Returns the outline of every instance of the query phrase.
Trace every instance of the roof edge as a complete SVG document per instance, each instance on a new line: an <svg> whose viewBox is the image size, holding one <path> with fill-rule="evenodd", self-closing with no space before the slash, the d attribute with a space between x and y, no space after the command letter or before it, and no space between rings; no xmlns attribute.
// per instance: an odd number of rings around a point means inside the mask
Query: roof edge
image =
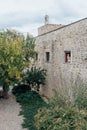
<svg viewBox="0 0 87 130"><path fill-rule="evenodd" d="M60 30L61 29L72 25L84 20L87 19L87 17L82 19L81 19L72 23L65 25L59 28L53 30L40 35L36 36L37 37L42 36L48 34L57 30ZM55 25L55 24L54 23L54 25ZM57 23L57 25L58 25L58 24Z"/></svg>

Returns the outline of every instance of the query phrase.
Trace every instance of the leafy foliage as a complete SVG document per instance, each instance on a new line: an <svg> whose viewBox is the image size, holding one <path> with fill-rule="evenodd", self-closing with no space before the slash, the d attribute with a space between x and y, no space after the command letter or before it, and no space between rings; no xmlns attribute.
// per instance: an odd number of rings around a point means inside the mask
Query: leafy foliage
<svg viewBox="0 0 87 130"><path fill-rule="evenodd" d="M45 85L46 75L46 70L44 69L40 69L42 68L37 69L36 67L32 67L31 69L27 69L27 70L23 75L23 81L30 86L32 87L30 88L34 87L37 88L41 85Z"/></svg>
<svg viewBox="0 0 87 130"><path fill-rule="evenodd" d="M29 128L29 130L87 130L87 109L85 97L87 99L86 88L86 86L82 86L80 90L76 91L75 101L73 105L72 101L71 103L70 100L64 97L67 97L58 93L55 98L51 99L51 100L48 104L44 103L40 96L35 92L31 91L32 92L28 92L17 97L17 101L21 104L22 108L22 110L20 114L24 115L25 119L24 118L24 123L22 124L24 128ZM82 97L85 94L85 95L82 99ZM83 104L83 108L82 106ZM77 90L77 87L76 88Z"/></svg>
<svg viewBox="0 0 87 130"><path fill-rule="evenodd" d="M63 104L62 105L62 106L60 105L61 103L59 103L59 100L52 100L54 101L50 102L49 106L47 109L46 107L39 110L38 112L39 113L35 115L35 125L37 129L38 130L86 130L87 128L87 111L83 109L80 110L78 107L75 107L70 104L67 103L67 102Z"/></svg>
<svg viewBox="0 0 87 130"><path fill-rule="evenodd" d="M76 105L80 108L81 108L85 109L83 108L87 109L87 89L83 94L83 92L79 94L75 101L75 105Z"/></svg>
<svg viewBox="0 0 87 130"><path fill-rule="evenodd" d="M9 88L8 86L13 83L18 82L16 81L21 80L21 76L23 69L26 69L26 67L29 67L30 61L31 60L24 60L27 58L25 57L32 58L34 57L34 41L35 41L33 37L27 36L27 37L25 40L23 35L19 33L14 30L7 30L5 31L0 32L0 85L2 85L4 90L8 90Z"/></svg>
<svg viewBox="0 0 87 130"><path fill-rule="evenodd" d="M24 121L22 125L24 128L28 128L30 130L36 130L35 126L34 125L35 121L34 116L37 112L39 108L40 108L47 105L40 96L39 94L34 91L29 91L31 92L27 92L18 96L17 97L17 101L21 104L22 112L21 110L20 115L23 115L24 117Z"/></svg>
<svg viewBox="0 0 87 130"><path fill-rule="evenodd" d="M23 49L24 51L25 62L27 67L29 67L30 63L31 64L33 63L31 62L35 57L35 53L36 53L34 49L35 47L35 38L34 38L28 34L27 35L27 36L25 40L24 41Z"/></svg>
<svg viewBox="0 0 87 130"><path fill-rule="evenodd" d="M19 95L23 93L25 93L31 90L31 88L27 85L19 83L20 84L15 85L12 90L12 93L15 95Z"/></svg>
<svg viewBox="0 0 87 130"><path fill-rule="evenodd" d="M21 73L24 67L24 63L23 61L24 57L22 52L23 38L21 35L15 32L13 32L9 30L8 30L4 32L1 32L0 35L0 85L5 86L9 86L9 84L13 81L14 83L14 80L19 80L21 77Z"/></svg>
<svg viewBox="0 0 87 130"><path fill-rule="evenodd" d="M80 81L74 83L76 84L73 86L73 91L74 101L74 105L79 107L79 109L86 109L87 111L87 84L86 84L80 79L76 79Z"/></svg>
<svg viewBox="0 0 87 130"><path fill-rule="evenodd" d="M37 114L35 116L35 125L37 129L38 130L52 130L50 129L55 130L86 130L87 128L87 85L85 84L80 80L78 82L77 80L75 84L74 85L73 95L74 97L74 103L69 100L70 99L65 98L66 96L62 94L62 96L60 93L56 93L56 97L52 99L51 100L48 105L48 107L45 107L39 110Z"/></svg>

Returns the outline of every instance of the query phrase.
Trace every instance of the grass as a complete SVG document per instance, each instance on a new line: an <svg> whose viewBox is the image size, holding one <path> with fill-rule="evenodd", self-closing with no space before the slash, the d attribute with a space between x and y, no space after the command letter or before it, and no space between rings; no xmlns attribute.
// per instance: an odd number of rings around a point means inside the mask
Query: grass
<svg viewBox="0 0 87 130"><path fill-rule="evenodd" d="M21 109L20 114L21 115L25 116L24 117L23 123L22 124L23 128L27 128L29 130L36 130L35 125L34 126L35 122L34 116L37 114L38 109L42 107L47 106L47 105L40 96L39 94L34 91L29 91L31 92L27 92L18 96L17 96L16 100L17 98L17 102L19 102L21 106L22 111Z"/></svg>

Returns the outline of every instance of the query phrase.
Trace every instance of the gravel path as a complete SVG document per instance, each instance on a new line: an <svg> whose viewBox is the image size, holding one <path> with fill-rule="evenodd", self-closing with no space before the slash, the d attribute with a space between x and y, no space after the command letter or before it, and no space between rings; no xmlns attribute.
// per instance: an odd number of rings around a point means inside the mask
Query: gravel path
<svg viewBox="0 0 87 130"><path fill-rule="evenodd" d="M21 125L23 121L23 117L22 116L18 116L20 110L20 106L16 101L14 96L10 94L9 99L0 99L0 130L25 130L27 129L23 129Z"/></svg>

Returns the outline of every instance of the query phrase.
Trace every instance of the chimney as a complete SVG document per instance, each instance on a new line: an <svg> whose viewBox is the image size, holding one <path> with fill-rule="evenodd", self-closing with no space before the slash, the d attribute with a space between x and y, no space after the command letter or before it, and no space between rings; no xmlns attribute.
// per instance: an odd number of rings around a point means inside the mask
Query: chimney
<svg viewBox="0 0 87 130"><path fill-rule="evenodd" d="M45 15L45 25L49 24L49 16L47 15Z"/></svg>

